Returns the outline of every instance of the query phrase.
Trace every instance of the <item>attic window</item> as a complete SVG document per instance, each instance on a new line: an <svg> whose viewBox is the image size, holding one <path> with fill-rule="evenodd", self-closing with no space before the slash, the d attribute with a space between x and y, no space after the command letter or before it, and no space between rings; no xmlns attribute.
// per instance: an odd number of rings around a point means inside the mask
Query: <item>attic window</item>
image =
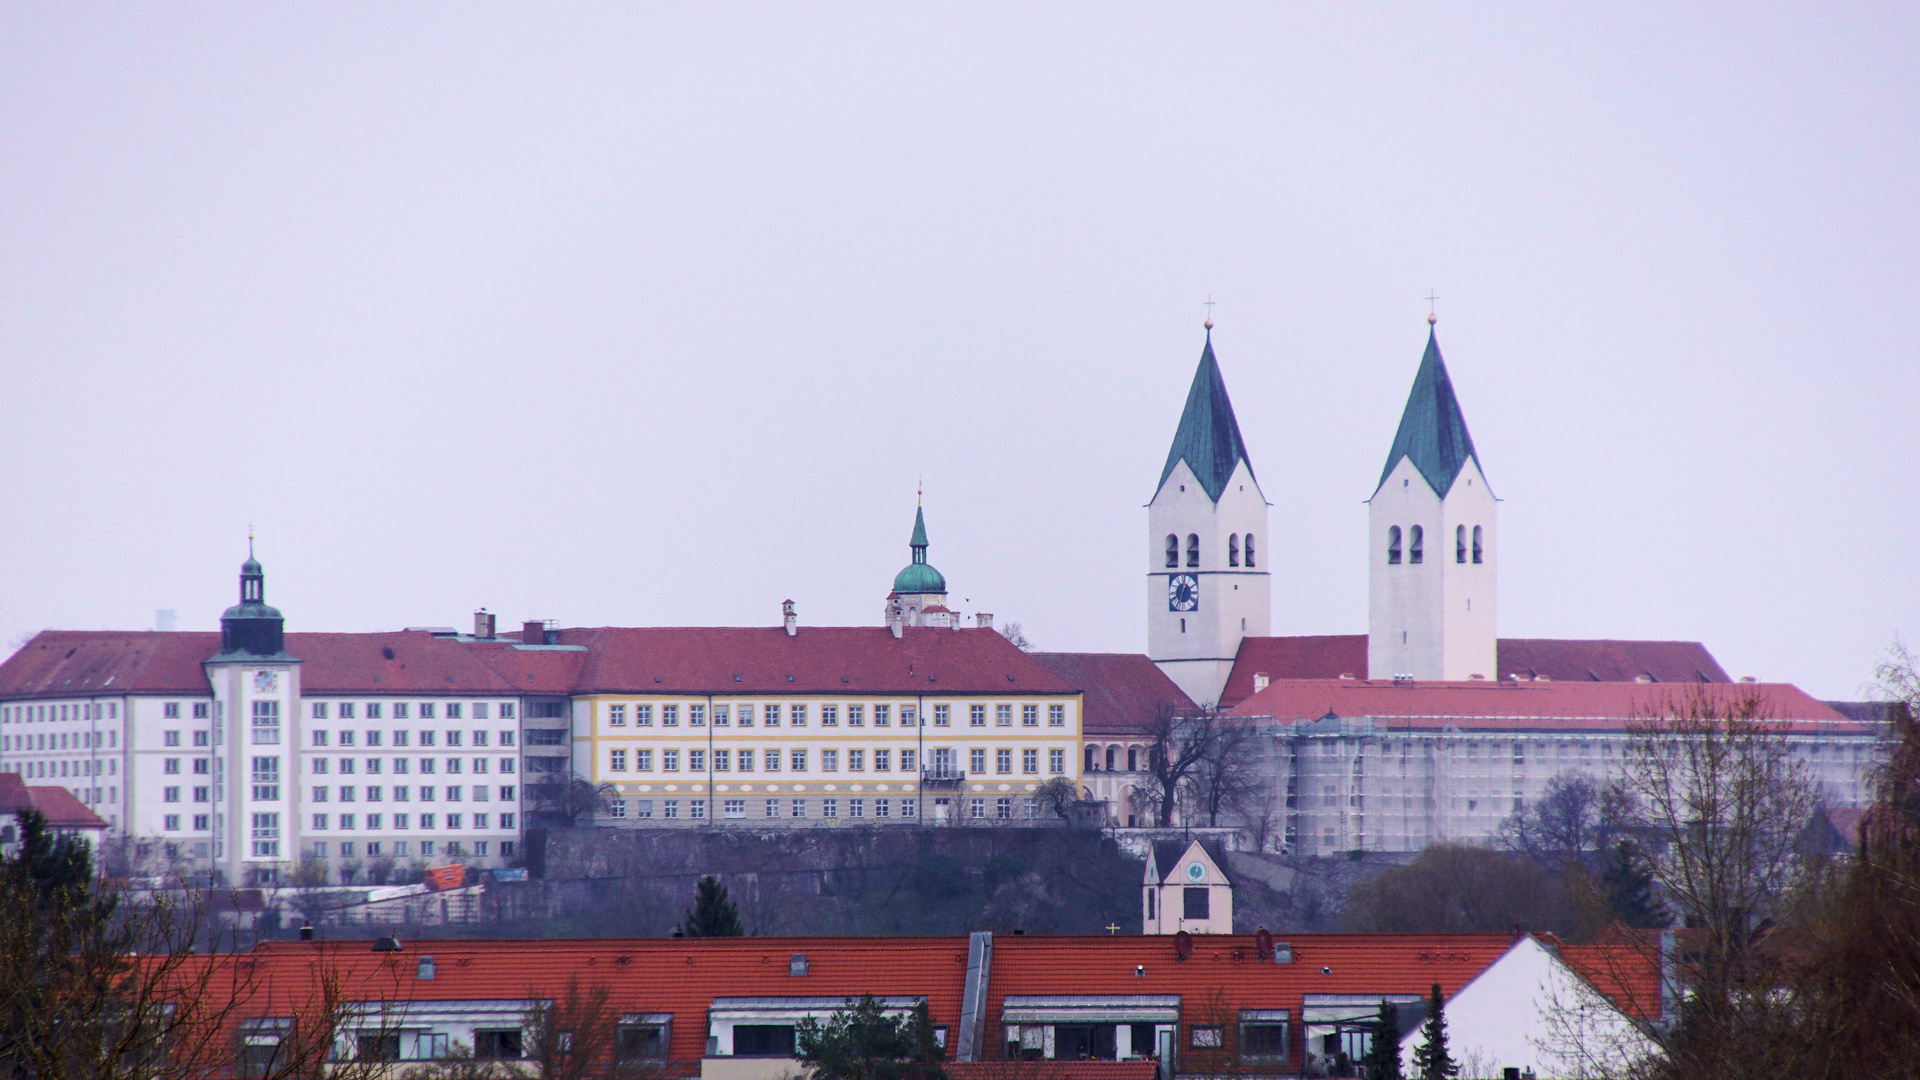
<svg viewBox="0 0 1920 1080"><path fill-rule="evenodd" d="M394 650L390 647L383 647L381 651L385 660L393 660L395 656Z"/></svg>

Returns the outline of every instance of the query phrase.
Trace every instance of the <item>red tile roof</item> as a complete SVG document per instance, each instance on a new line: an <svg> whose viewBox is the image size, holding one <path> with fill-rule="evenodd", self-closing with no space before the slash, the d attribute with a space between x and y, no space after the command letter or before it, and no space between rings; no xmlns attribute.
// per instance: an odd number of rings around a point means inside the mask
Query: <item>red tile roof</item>
<svg viewBox="0 0 1920 1080"><path fill-rule="evenodd" d="M9 818L23 810L38 810L44 815L49 825L57 829L106 830L108 823L88 808L66 788L51 786L27 786L20 774L0 771L0 815Z"/></svg>
<svg viewBox="0 0 1920 1080"><path fill-rule="evenodd" d="M1083 732L1088 735L1120 735L1137 732L1156 720L1163 709L1191 710L1195 704L1151 659L1141 654L1035 652L1032 657L1083 693Z"/></svg>
<svg viewBox="0 0 1920 1080"><path fill-rule="evenodd" d="M1793 729L1871 733L1873 727L1850 721L1790 684L1724 683L1683 685L1575 682L1472 682L1396 684L1390 681L1337 680L1279 681L1235 707L1232 715L1293 721L1317 719L1330 712L1341 717L1392 718L1394 727L1441 728L1450 725L1509 730L1617 728L1623 720L1668 715L1671 708L1688 704L1697 693L1721 708L1734 704L1751 694L1761 697L1765 717L1790 722Z"/></svg>
<svg viewBox="0 0 1920 1080"><path fill-rule="evenodd" d="M803 627L790 637L783 628L701 628L661 627L568 629L562 633L562 643L587 645L588 653L575 692L750 693L766 694L851 692L900 694L1071 693L1075 688L991 629L906 628L898 640L884 627Z"/></svg>
<svg viewBox="0 0 1920 1080"><path fill-rule="evenodd" d="M1710 653L1699 642L1584 639L1505 639L1497 641L1498 676L1543 676L1556 681L1632 682L1645 675L1664 683L1727 682L1731 680ZM1317 635L1285 637L1250 637L1243 639L1221 699L1229 707L1252 695L1254 675L1263 673L1270 679L1334 679L1346 674L1367 678L1367 635Z"/></svg>

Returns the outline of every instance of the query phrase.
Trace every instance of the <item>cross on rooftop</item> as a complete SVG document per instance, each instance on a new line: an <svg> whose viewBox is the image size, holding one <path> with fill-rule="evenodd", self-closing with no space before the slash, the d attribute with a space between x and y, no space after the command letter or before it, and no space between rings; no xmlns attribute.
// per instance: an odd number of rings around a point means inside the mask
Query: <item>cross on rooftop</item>
<svg viewBox="0 0 1920 1080"><path fill-rule="evenodd" d="M1116 934L1120 928L1117 923L1110 923L1106 928L1109 932L1112 935Z"/></svg>

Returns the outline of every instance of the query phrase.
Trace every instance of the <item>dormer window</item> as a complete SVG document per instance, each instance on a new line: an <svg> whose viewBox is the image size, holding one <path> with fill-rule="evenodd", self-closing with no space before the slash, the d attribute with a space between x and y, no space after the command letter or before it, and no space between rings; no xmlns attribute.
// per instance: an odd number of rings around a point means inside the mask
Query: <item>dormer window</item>
<svg viewBox="0 0 1920 1080"><path fill-rule="evenodd" d="M1483 561L1483 540L1482 527L1477 525L1472 529L1471 552L1472 563L1480 565Z"/></svg>
<svg viewBox="0 0 1920 1080"><path fill-rule="evenodd" d="M1229 534L1228 563L1230 567L1238 567L1240 563L1239 539L1238 534Z"/></svg>
<svg viewBox="0 0 1920 1080"><path fill-rule="evenodd" d="M1179 540L1177 535L1170 534L1166 537L1165 550L1165 567L1170 568L1179 568Z"/></svg>
<svg viewBox="0 0 1920 1080"><path fill-rule="evenodd" d="M1388 530L1387 553L1387 561L1389 565L1399 565L1402 561L1402 530L1397 526L1390 526Z"/></svg>
<svg viewBox="0 0 1920 1080"><path fill-rule="evenodd" d="M1412 564L1421 564L1423 560L1423 530L1421 526L1415 525L1410 527L1408 553L1408 561Z"/></svg>
<svg viewBox="0 0 1920 1080"><path fill-rule="evenodd" d="M1187 568L1197 568L1200 564L1200 544L1198 534L1189 534L1187 541Z"/></svg>

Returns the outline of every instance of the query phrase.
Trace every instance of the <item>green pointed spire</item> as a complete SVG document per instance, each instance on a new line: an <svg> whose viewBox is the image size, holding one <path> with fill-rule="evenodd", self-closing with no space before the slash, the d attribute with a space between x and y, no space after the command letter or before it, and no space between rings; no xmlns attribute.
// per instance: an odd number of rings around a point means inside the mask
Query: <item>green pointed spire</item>
<svg viewBox="0 0 1920 1080"><path fill-rule="evenodd" d="M929 544L925 526L923 508L917 507L915 524L910 541L910 547L916 551L915 562L924 562L924 553Z"/></svg>
<svg viewBox="0 0 1920 1080"><path fill-rule="evenodd" d="M912 556L910 564L897 574L893 586L893 592L901 594L944 594L947 590L944 576L927 562L927 550L929 543L924 521L924 509L917 506L915 524L910 541Z"/></svg>
<svg viewBox="0 0 1920 1080"><path fill-rule="evenodd" d="M1445 497L1468 459L1480 464L1434 334L1431 328L1429 339L1393 443L1379 481L1382 485L1402 457L1409 458L1436 493Z"/></svg>
<svg viewBox="0 0 1920 1080"><path fill-rule="evenodd" d="M1252 469L1211 344L1209 323L1207 339L1160 481L1162 487L1178 462L1184 459L1210 499L1217 502L1237 464L1245 460L1251 476Z"/></svg>

